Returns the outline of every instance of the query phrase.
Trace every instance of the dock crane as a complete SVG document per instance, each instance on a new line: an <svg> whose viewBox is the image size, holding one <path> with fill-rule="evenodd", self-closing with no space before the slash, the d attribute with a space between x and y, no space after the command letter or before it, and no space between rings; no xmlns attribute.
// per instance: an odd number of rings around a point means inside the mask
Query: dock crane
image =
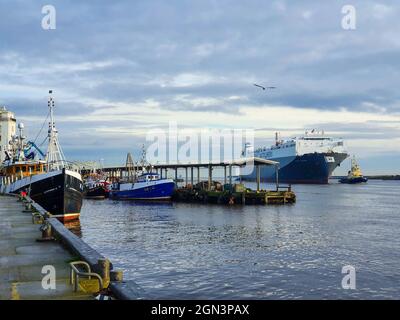
<svg viewBox="0 0 400 320"><path fill-rule="evenodd" d="M31 153L31 149L33 148L36 149L36 150L44 159L45 155L41 150L36 144L35 142L29 141L28 141L25 148L24 149L24 153L25 157L29 159L33 159L35 157L35 153L33 150Z"/></svg>

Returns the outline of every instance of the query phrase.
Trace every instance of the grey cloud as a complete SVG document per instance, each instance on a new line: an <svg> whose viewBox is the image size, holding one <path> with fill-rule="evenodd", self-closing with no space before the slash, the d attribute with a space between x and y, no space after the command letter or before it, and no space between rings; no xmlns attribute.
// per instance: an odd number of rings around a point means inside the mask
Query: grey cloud
<svg viewBox="0 0 400 320"><path fill-rule="evenodd" d="M243 105L259 107L274 105L285 105L296 108L312 108L316 110L337 110L344 107L350 110L398 114L400 97L398 87L400 80L398 57L400 53L398 6L397 1L352 0L357 10L357 30L348 32L341 29L341 8L347 1L324 2L306 1L269 1L255 0L243 2L225 0L219 1L117 1L51 1L57 10L57 30L45 31L40 28L42 3L35 1L7 1L0 2L0 12L5 13L0 21L0 104L5 104L24 116L45 115L45 94L51 87L59 96L58 114L62 117L71 115L88 117L96 110L103 108L115 108L118 103L139 104L149 99L157 101L162 109L180 111L205 111L229 113L238 112ZM187 86L180 86L173 82L183 74L202 74L209 77L209 81L193 83ZM253 82L279 87L276 91L262 92L252 86ZM67 122L65 130L83 130ZM199 98L209 102L195 103ZM126 126L111 122L110 126ZM240 97L236 100L228 100L232 96ZM354 125L353 130L362 129ZM97 101L90 104L84 101Z"/></svg>

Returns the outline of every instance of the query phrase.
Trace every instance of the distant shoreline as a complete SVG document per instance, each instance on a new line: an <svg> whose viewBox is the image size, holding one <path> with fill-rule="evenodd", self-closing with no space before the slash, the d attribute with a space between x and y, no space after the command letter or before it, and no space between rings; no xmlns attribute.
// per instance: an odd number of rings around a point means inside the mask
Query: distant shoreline
<svg viewBox="0 0 400 320"><path fill-rule="evenodd" d="M400 180L400 175L375 175L371 176L364 176L371 180ZM331 179L340 179L346 177L344 176L332 176Z"/></svg>

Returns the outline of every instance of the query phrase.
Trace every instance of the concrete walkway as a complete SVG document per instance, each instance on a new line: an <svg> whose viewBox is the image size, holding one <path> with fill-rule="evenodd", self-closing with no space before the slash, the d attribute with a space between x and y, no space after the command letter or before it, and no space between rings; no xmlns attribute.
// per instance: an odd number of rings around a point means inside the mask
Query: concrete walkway
<svg viewBox="0 0 400 320"><path fill-rule="evenodd" d="M7 300L32 299L36 300L57 299L93 299L93 295L82 292L74 293L72 287L69 283L69 262L74 260L70 253L63 248L58 242L39 242L35 241L42 236L39 230L40 225L33 224L31 214L22 212L24 209L22 202L18 202L16 197L0 196L0 300ZM42 284L42 280L45 275L41 272L44 265L53 265L56 271L56 289L43 289Z"/></svg>

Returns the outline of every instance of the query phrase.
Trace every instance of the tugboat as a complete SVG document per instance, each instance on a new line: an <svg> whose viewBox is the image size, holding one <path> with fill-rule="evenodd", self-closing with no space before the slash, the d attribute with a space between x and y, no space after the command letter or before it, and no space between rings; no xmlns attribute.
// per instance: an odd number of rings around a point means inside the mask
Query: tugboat
<svg viewBox="0 0 400 320"><path fill-rule="evenodd" d="M351 161L351 169L352 170L348 171L348 176L339 180L340 183L351 184L365 183L369 180L367 178L363 176L360 168L354 157Z"/></svg>
<svg viewBox="0 0 400 320"><path fill-rule="evenodd" d="M34 143L30 142L25 142L26 138L23 133L24 125L19 123L19 135L13 136L6 151L6 156L5 160L0 168L0 193L11 193L18 194L25 192L37 203L62 222L74 220L79 218L82 204L83 192L83 184L81 176L78 172L73 170L71 165L67 162L58 140L58 132L55 125L54 116L54 100L52 96L52 92L50 89L48 103L50 119L48 133L48 147L47 152L43 160L38 159L38 154L44 155Z"/></svg>
<svg viewBox="0 0 400 320"><path fill-rule="evenodd" d="M127 166L129 172L133 171L132 178L128 179L132 181L124 183L114 183L110 192L110 198L117 200L171 200L175 187L175 182L171 179L161 179L157 173L151 172L152 166L146 162L146 154L143 146L142 155L142 162L141 167L143 171L149 171L147 172L143 172L137 176L134 166L132 166L133 162L129 153L128 155ZM132 164L129 169L128 163Z"/></svg>

